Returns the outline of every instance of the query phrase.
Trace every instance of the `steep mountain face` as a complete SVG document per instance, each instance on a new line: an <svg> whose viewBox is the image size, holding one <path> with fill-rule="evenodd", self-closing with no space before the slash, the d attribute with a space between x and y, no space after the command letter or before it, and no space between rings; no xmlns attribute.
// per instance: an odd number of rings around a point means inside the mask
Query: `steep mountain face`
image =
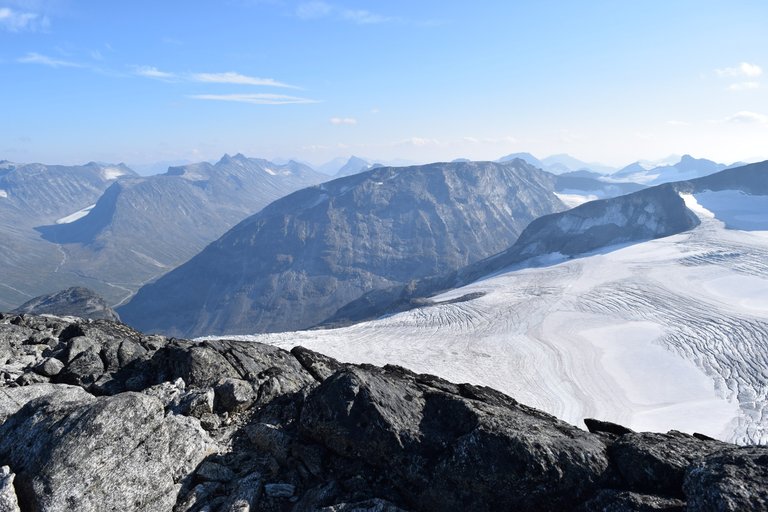
<svg viewBox="0 0 768 512"><path fill-rule="evenodd" d="M125 321L147 330L189 335L229 332L276 331L308 327L331 315L338 307L371 290L454 269L496 252L513 241L533 218L565 208L553 193L554 177L518 160L506 164L486 163L435 164L405 168L381 168L300 191L278 201L236 226L197 256L155 282L142 288L130 302L118 310Z"/></svg>
<svg viewBox="0 0 768 512"><path fill-rule="evenodd" d="M423 279L404 286L372 291L343 307L323 323L329 325L346 324L416 307L425 303L424 298L445 290L464 285L513 265L536 258L554 254L572 257L614 245L658 238L689 230L699 224L698 218L686 205L679 193L702 193L708 191L731 191L749 196L768 196L768 161L719 172L699 179L661 185L619 197L589 202L570 210L542 217L533 221L510 248L486 259L469 265L457 271Z"/></svg>
<svg viewBox="0 0 768 512"><path fill-rule="evenodd" d="M712 174L727 168L729 166L704 159L696 159L689 155L683 155L678 163L668 165L664 165L651 168L647 168L640 163L636 162L612 174L611 178L622 181L630 181L650 185L694 179Z"/></svg>
<svg viewBox="0 0 768 512"><path fill-rule="evenodd" d="M91 290L80 287L74 287L54 293L37 297L16 308L13 312L20 314L32 314L37 315L48 314L62 316L74 316L82 318L119 321L119 317L104 299Z"/></svg>
<svg viewBox="0 0 768 512"><path fill-rule="evenodd" d="M116 165L91 163L80 166L64 166L36 164L16 164L5 161L0 164L0 254L0 265L3 269L0 285L0 307L9 310L39 294L68 287L78 281L55 273L64 259L63 253L54 245L40 239L39 234L34 231L34 226L65 220L74 213L83 211L94 205L105 190L116 182L136 176L131 170L121 164Z"/></svg>
<svg viewBox="0 0 768 512"><path fill-rule="evenodd" d="M586 512L656 510L697 512L763 510L768 506L768 447L739 447L694 434L634 432L620 425L587 418L588 433L489 387L454 383L432 375L415 373L401 367L346 364L298 346L289 352L260 343L226 340L196 342L145 335L118 323L0 314L0 461L0 504L7 510L72 510L98 512L105 510L144 511L251 510L426 512L462 510L489 512L504 509L534 512L581 510Z"/></svg>

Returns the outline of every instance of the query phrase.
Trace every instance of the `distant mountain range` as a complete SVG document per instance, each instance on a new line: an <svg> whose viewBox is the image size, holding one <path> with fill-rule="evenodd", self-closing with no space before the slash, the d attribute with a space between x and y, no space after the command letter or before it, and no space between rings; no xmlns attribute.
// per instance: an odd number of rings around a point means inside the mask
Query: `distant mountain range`
<svg viewBox="0 0 768 512"><path fill-rule="evenodd" d="M9 233L15 241L0 248L8 277L0 288L0 302L8 310L34 296L77 285L91 287L113 304L129 296L145 282L171 269L191 257L239 221L286 194L322 181L327 178L304 165L293 162L282 165L239 155L226 155L214 165L206 162L170 168L165 174L141 178L124 166L106 166L99 164L68 168L48 167L35 164L13 168L6 164L0 182L5 197L0 198L0 208L10 209L13 215L4 215L3 231ZM32 265L39 280L29 279Z"/></svg>
<svg viewBox="0 0 768 512"><path fill-rule="evenodd" d="M698 159L688 155L683 155L678 162L650 167L647 163L635 162L611 174L611 179L619 181L627 181L650 185L655 185L669 182L694 179L712 174L730 167L737 167L745 164L739 163L728 165L705 159Z"/></svg>
<svg viewBox="0 0 768 512"><path fill-rule="evenodd" d="M233 332L276 331L309 327L330 315L340 306L368 291L455 269L508 247L531 220L566 207L555 195L556 178L518 159L507 163L448 163L402 168L380 168L305 189L277 201L255 215L245 220L188 262L141 289L130 302L118 310L123 320L146 330L188 335Z"/></svg>
<svg viewBox="0 0 768 512"><path fill-rule="evenodd" d="M616 169L612 167L597 163L590 163L584 162L566 154L562 154L552 155L541 160L529 153L523 152L507 155L496 160L502 162L513 160L519 158L529 163L534 166L554 174L561 174L571 172L586 170L594 171L600 174L608 174Z"/></svg>

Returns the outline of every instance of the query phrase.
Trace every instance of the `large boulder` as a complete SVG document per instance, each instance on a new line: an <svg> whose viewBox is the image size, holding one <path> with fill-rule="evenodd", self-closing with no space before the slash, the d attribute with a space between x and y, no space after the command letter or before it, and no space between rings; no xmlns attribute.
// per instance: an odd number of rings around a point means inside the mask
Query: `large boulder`
<svg viewBox="0 0 768 512"><path fill-rule="evenodd" d="M386 475L413 508L420 510L496 510L500 508L518 510L563 510L572 508L598 489L608 467L605 444L597 438L548 415L521 405L505 395L489 389L454 385L432 377L424 379L399 367L376 367L364 365L340 369L309 394L301 414L302 435L320 442L340 456L361 459Z"/></svg>
<svg viewBox="0 0 768 512"><path fill-rule="evenodd" d="M733 448L711 455L688 469L686 473L683 487L688 501L688 510L694 512L733 512L747 510L768 510L768 446L754 446L753 447Z"/></svg>
<svg viewBox="0 0 768 512"><path fill-rule="evenodd" d="M49 396L30 401L0 427L0 460L7 462L17 475L16 488L23 503L36 511L85 511L122 510L167 511L173 508L186 478L203 459L218 448L194 419L173 415L165 416L163 405L157 399L137 393L123 393L113 397L80 397L76 400L59 400Z"/></svg>
<svg viewBox="0 0 768 512"><path fill-rule="evenodd" d="M610 455L627 487L639 492L683 498L683 482L686 470L690 466L702 460L709 455L731 445L713 440L703 440L681 432L671 431L667 433L629 433L622 436L611 446Z"/></svg>

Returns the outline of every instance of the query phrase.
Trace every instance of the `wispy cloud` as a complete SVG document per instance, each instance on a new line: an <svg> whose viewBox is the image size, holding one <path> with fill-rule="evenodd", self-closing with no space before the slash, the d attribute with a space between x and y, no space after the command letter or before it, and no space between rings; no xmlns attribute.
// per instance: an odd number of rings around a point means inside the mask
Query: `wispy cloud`
<svg viewBox="0 0 768 512"><path fill-rule="evenodd" d="M49 27L50 21L48 17L40 14L29 12L22 12L6 7L0 7L0 28L12 32L32 31L43 30Z"/></svg>
<svg viewBox="0 0 768 512"><path fill-rule="evenodd" d="M760 87L760 83L756 81L747 81L743 82L734 83L728 86L728 90L735 91L739 91L759 89Z"/></svg>
<svg viewBox="0 0 768 512"><path fill-rule="evenodd" d="M768 125L768 115L761 114L749 111L740 111L733 115L726 118L724 121L729 123L746 124L751 124Z"/></svg>
<svg viewBox="0 0 768 512"><path fill-rule="evenodd" d="M285 88L299 89L299 87L277 81L271 78L263 78L247 76L234 72L226 72L222 73L194 73L189 76L192 81L207 83L218 83L244 85L265 86Z"/></svg>
<svg viewBox="0 0 768 512"><path fill-rule="evenodd" d="M362 25L378 24L399 21L403 21L399 18L383 15L366 10L341 8L320 0L314 0L301 3L296 8L295 13L300 19L309 20L330 17Z"/></svg>
<svg viewBox="0 0 768 512"><path fill-rule="evenodd" d="M253 94L202 94L188 95L189 98L201 100L223 101L236 102L264 105L308 104L311 103L319 103L318 100L292 96L266 93L257 93Z"/></svg>
<svg viewBox="0 0 768 512"><path fill-rule="evenodd" d="M762 75L762 68L756 64L746 62L742 62L736 66L720 69L716 69L715 71L718 76L725 77L748 77L752 78Z"/></svg>
<svg viewBox="0 0 768 512"><path fill-rule="evenodd" d="M302 19L312 19L321 18L331 14L334 9L330 4L322 1L311 1L307 2L304 2L298 5L295 12L298 17Z"/></svg>
<svg viewBox="0 0 768 512"><path fill-rule="evenodd" d="M174 73L162 71L155 67L151 66L136 66L134 69L135 74L139 76L161 80L169 81L177 79L177 75Z"/></svg>
<svg viewBox="0 0 768 512"><path fill-rule="evenodd" d="M358 121L354 118L349 118L333 117L329 119L330 123L334 125L357 125Z"/></svg>
<svg viewBox="0 0 768 512"><path fill-rule="evenodd" d="M165 81L181 81L201 83L231 84L238 85L266 86L283 88L300 89L299 87L284 83L271 78L263 78L244 75L236 72L210 73L178 73L163 71L153 66L134 66L134 73L138 76Z"/></svg>
<svg viewBox="0 0 768 512"><path fill-rule="evenodd" d="M18 62L28 64L36 64L48 66L54 68L70 67L71 68L81 68L85 67L84 65L76 62L54 58L33 52L31 52L17 60Z"/></svg>
<svg viewBox="0 0 768 512"><path fill-rule="evenodd" d="M346 20L359 24L377 24L398 21L398 19L393 17L385 16L365 10L341 10L341 17Z"/></svg>

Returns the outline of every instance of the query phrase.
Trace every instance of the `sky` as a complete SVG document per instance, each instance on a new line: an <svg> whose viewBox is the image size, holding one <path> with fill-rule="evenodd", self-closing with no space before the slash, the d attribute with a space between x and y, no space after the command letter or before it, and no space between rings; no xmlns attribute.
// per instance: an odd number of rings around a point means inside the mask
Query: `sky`
<svg viewBox="0 0 768 512"><path fill-rule="evenodd" d="M247 0L196 1L0 0L0 160L71 164L93 161L136 163L216 160L226 153L274 159L293 158L316 164L352 154L378 161L445 161L457 158L492 160L513 152L529 152L539 157L565 152L583 160L617 166L684 153L724 162L768 160L768 1L691 0L469 1L437 0L338 1Z"/></svg>

